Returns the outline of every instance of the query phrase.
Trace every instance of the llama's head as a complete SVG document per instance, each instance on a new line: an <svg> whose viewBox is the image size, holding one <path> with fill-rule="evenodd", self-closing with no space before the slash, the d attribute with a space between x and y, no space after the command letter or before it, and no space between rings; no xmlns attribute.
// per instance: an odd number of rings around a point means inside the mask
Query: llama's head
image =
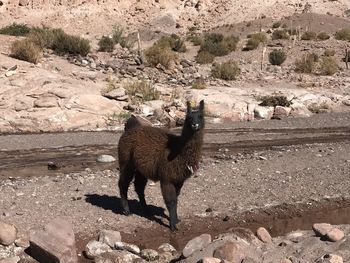
<svg viewBox="0 0 350 263"><path fill-rule="evenodd" d="M187 105L187 110L185 123L194 131L196 131L201 130L204 126L204 100L201 100L198 107L192 107L190 102L188 100Z"/></svg>

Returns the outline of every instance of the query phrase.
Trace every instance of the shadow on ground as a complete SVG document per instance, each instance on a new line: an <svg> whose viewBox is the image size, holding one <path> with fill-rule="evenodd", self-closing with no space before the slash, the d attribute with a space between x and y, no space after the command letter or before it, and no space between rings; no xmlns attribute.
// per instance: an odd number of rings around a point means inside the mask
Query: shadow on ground
<svg viewBox="0 0 350 263"><path fill-rule="evenodd" d="M117 214L124 215L121 203L121 199L119 197L113 196L94 194L85 194L85 201L95 206L97 206L106 210L110 210ZM127 201L129 202L130 212L133 214L146 218L166 227L170 227L163 222L162 218L169 220L169 217L165 214L165 210L164 208L152 205L148 205L149 213L148 215L143 211L139 202L135 199L129 200Z"/></svg>

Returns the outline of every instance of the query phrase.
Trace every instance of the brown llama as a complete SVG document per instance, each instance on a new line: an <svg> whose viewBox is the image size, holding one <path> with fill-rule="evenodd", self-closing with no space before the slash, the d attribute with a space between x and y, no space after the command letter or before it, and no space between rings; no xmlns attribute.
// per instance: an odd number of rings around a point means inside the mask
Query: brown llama
<svg viewBox="0 0 350 263"><path fill-rule="evenodd" d="M187 102L187 111L185 121L180 136L169 133L165 130L154 127L141 125L135 118L129 119L125 127L125 130L119 141L118 148L119 165L120 169L119 187L122 207L126 215L130 214L127 196L128 189L131 182L135 177L134 184L135 190L138 195L143 210L148 213L144 192L148 179L155 181L160 181L161 189L164 201L168 210L170 219L170 230L175 231L178 220L177 211L177 201L182 187L185 180L189 178L198 168L203 141L204 129L204 102L202 99L198 107L192 108L189 102Z"/></svg>

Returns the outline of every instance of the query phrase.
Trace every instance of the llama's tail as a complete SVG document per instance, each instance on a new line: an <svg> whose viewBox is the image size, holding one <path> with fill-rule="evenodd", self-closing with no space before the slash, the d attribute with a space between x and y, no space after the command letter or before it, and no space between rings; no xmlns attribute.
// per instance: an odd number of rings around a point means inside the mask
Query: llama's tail
<svg viewBox="0 0 350 263"><path fill-rule="evenodd" d="M150 126L152 125L148 120L143 118L139 116L131 115L131 116L126 122L124 126L124 131L125 131L141 126Z"/></svg>

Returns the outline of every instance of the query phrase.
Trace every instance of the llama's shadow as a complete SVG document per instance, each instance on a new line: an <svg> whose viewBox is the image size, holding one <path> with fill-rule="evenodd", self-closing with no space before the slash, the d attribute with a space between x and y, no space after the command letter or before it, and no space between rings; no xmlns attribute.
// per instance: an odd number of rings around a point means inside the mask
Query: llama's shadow
<svg viewBox="0 0 350 263"><path fill-rule="evenodd" d="M161 218L165 218L165 219L169 220L169 217L165 214L165 210L164 208L148 204L149 214L146 214L142 209L138 200L134 199L128 200L130 211L131 213L140 216L154 221L163 226L170 227L164 223ZM121 204L121 200L119 197L113 196L94 194L85 194L85 200L86 202L104 209L113 211L114 213L124 215L123 210Z"/></svg>

